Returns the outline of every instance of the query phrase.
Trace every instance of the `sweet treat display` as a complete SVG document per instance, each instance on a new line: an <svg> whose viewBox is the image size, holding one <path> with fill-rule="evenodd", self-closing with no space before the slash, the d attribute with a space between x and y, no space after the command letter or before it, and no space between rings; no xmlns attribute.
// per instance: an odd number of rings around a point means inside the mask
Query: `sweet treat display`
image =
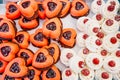
<svg viewBox="0 0 120 80"><path fill-rule="evenodd" d="M61 76L60 72L56 66L53 66L47 70L43 71L42 76L42 80L61 80Z"/></svg>
<svg viewBox="0 0 120 80"><path fill-rule="evenodd" d="M59 17L63 17L67 15L69 11L71 4L69 0L60 0L60 1L62 4L62 9L59 15Z"/></svg>
<svg viewBox="0 0 120 80"><path fill-rule="evenodd" d="M38 6L36 1L34 0L22 0L21 2L20 0L19 7L20 11L23 16L27 19L29 20L34 19L38 17Z"/></svg>
<svg viewBox="0 0 120 80"><path fill-rule="evenodd" d="M86 67L84 68L83 68L79 74L80 79L83 80L94 80L94 70L91 69L87 67Z"/></svg>
<svg viewBox="0 0 120 80"><path fill-rule="evenodd" d="M0 73L3 73L8 63L9 62L3 61L5 60L0 59Z"/></svg>
<svg viewBox="0 0 120 80"><path fill-rule="evenodd" d="M16 44L12 42L7 42L5 43L1 43L0 46L0 58L6 61L10 61L15 58L15 56L19 50L19 48L18 44Z"/></svg>
<svg viewBox="0 0 120 80"><path fill-rule="evenodd" d="M74 72L69 68L67 68L63 70L62 75L62 80L78 80L78 74Z"/></svg>
<svg viewBox="0 0 120 80"><path fill-rule="evenodd" d="M22 29L26 30L30 30L36 28L39 24L37 20L37 19L28 20L28 19L22 16L19 20L18 22Z"/></svg>
<svg viewBox="0 0 120 80"><path fill-rule="evenodd" d="M49 46L45 46L46 49L47 47L47 51L48 50L50 55L54 58L54 63L57 63L60 57L60 51L61 53L59 46L55 43L51 43Z"/></svg>
<svg viewBox="0 0 120 80"><path fill-rule="evenodd" d="M17 52L17 56L22 58L26 60L26 65L29 65L33 62L32 61L34 54L31 50L27 49L20 49L18 53Z"/></svg>
<svg viewBox="0 0 120 80"><path fill-rule="evenodd" d="M49 54L49 51L45 48L40 48L35 54L32 61L32 66L36 68L43 69L47 68L53 65L54 61L53 57Z"/></svg>
<svg viewBox="0 0 120 80"><path fill-rule="evenodd" d="M14 25L10 22L6 20L2 20L0 23L0 35L1 33L0 38L6 39L10 39L9 40L14 38L16 34L16 30L14 26L16 25Z"/></svg>
<svg viewBox="0 0 120 80"><path fill-rule="evenodd" d="M45 2L44 0L43 6L45 10L46 15L48 18L52 18L58 16L62 8L62 3L58 0L59 1L55 0L46 0Z"/></svg>
<svg viewBox="0 0 120 80"><path fill-rule="evenodd" d="M8 76L15 77L22 77L26 75L28 71L28 68L26 66L25 60L21 58L17 58L13 59L11 62L10 61L6 67L5 72Z"/></svg>
<svg viewBox="0 0 120 80"><path fill-rule="evenodd" d="M18 18L22 15L21 14L20 10L17 4L13 2L9 2L11 3L7 3L6 6L6 17L13 20Z"/></svg>
<svg viewBox="0 0 120 80"><path fill-rule="evenodd" d="M87 4L82 0L73 0L72 3L72 5L70 11L71 16L76 17L76 18L82 16L86 15L87 13L88 15L89 9L89 8Z"/></svg>
<svg viewBox="0 0 120 80"><path fill-rule="evenodd" d="M95 53L92 53L88 54L88 55L85 60L87 65L87 66L93 70L97 70L101 68L103 64L103 60L102 56L98 55L100 54Z"/></svg>
<svg viewBox="0 0 120 80"><path fill-rule="evenodd" d="M71 58L69 62L69 66L73 72L74 71L75 73L79 73L85 66L85 62L83 58L78 56L75 56ZM73 64L74 64L74 65L73 66Z"/></svg>
<svg viewBox="0 0 120 80"><path fill-rule="evenodd" d="M46 37L51 38L56 40L60 40L59 39L61 35L62 29L62 24L59 18L56 17L48 20L46 20L43 24L43 28L42 26L43 30L43 33Z"/></svg>
<svg viewBox="0 0 120 80"><path fill-rule="evenodd" d="M96 71L95 72L95 79L98 80L112 80L113 77L111 73L108 72L104 69L102 68Z"/></svg>
<svg viewBox="0 0 120 80"><path fill-rule="evenodd" d="M62 34L60 38L60 43L65 47L74 47L74 46L76 42L76 38L77 34L75 30L72 28L64 28Z"/></svg>
<svg viewBox="0 0 120 80"><path fill-rule="evenodd" d="M49 40L44 36L42 32L43 32L41 28L39 29L38 29L34 32L36 33L31 34L30 37L30 41L34 46L39 47L47 46L49 44Z"/></svg>
<svg viewBox="0 0 120 80"><path fill-rule="evenodd" d="M65 66L69 66L69 62L72 57L76 56L76 52L74 50L70 49L66 48L68 49L63 49L61 52L60 60Z"/></svg>
<svg viewBox="0 0 120 80"><path fill-rule="evenodd" d="M16 43L21 47L19 48L27 48L29 45L29 40L30 36L28 32L24 31L21 31L17 32L17 33L15 37L12 41Z"/></svg>

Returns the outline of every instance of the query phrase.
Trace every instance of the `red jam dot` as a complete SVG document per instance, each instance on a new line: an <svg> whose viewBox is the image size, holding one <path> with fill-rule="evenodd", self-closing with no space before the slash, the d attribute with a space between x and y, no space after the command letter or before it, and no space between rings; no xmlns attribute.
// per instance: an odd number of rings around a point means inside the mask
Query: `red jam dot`
<svg viewBox="0 0 120 80"><path fill-rule="evenodd" d="M97 14L96 17L96 18L99 22L102 18L102 15L101 14Z"/></svg>
<svg viewBox="0 0 120 80"><path fill-rule="evenodd" d="M101 53L102 56L106 56L108 52L106 51L108 50L102 50Z"/></svg>
<svg viewBox="0 0 120 80"><path fill-rule="evenodd" d="M85 65L86 64L82 61L78 61L80 62L78 64L80 68L83 68Z"/></svg>
<svg viewBox="0 0 120 80"><path fill-rule="evenodd" d="M113 25L113 20L109 19L106 21L106 25L110 26Z"/></svg>
<svg viewBox="0 0 120 80"><path fill-rule="evenodd" d="M112 59L111 61L109 61L108 65L111 67L115 67L115 63Z"/></svg>
<svg viewBox="0 0 120 80"><path fill-rule="evenodd" d="M116 15L114 19L117 21L120 21L120 15Z"/></svg>
<svg viewBox="0 0 120 80"><path fill-rule="evenodd" d="M84 21L84 25L88 20L89 19L84 19L83 23Z"/></svg>
<svg viewBox="0 0 120 80"><path fill-rule="evenodd" d="M102 32L98 32L97 35L97 37L102 38L104 37L104 33Z"/></svg>
<svg viewBox="0 0 120 80"><path fill-rule="evenodd" d="M120 57L120 50L116 51L116 56L119 57Z"/></svg>
<svg viewBox="0 0 120 80"><path fill-rule="evenodd" d="M115 6L113 5L109 5L107 9L108 9L108 11L112 12L115 8Z"/></svg>
<svg viewBox="0 0 120 80"><path fill-rule="evenodd" d="M66 76L70 76L72 74L70 70L66 70L66 73L65 71Z"/></svg>
<svg viewBox="0 0 120 80"><path fill-rule="evenodd" d="M66 57L69 59L74 56L70 53L67 53Z"/></svg>
<svg viewBox="0 0 120 80"><path fill-rule="evenodd" d="M97 3L99 5L103 4L102 3L101 0L98 0Z"/></svg>
<svg viewBox="0 0 120 80"><path fill-rule="evenodd" d="M90 73L91 72L87 69L83 69L81 72L84 76L88 76Z"/></svg>
<svg viewBox="0 0 120 80"><path fill-rule="evenodd" d="M117 41L116 37L112 37L110 40L112 44L115 44Z"/></svg>
<svg viewBox="0 0 120 80"><path fill-rule="evenodd" d="M100 46L102 43L103 42L99 39L97 39L95 43L96 43L96 45Z"/></svg>
<svg viewBox="0 0 120 80"><path fill-rule="evenodd" d="M120 38L120 34L119 32L116 36L119 40Z"/></svg>
<svg viewBox="0 0 120 80"><path fill-rule="evenodd" d="M109 74L107 72L103 72L101 75L103 79L108 79L109 78Z"/></svg>
<svg viewBox="0 0 120 80"><path fill-rule="evenodd" d="M116 5L115 1L111 1L110 4L115 6Z"/></svg>
<svg viewBox="0 0 120 80"><path fill-rule="evenodd" d="M94 58L93 60L93 64L98 65L99 63L99 59L98 58Z"/></svg>
<svg viewBox="0 0 120 80"><path fill-rule="evenodd" d="M89 53L89 49L88 48L84 48L83 50L83 54L88 54Z"/></svg>
<svg viewBox="0 0 120 80"><path fill-rule="evenodd" d="M94 33L98 33L99 32L99 28L95 27L94 29L93 27L93 31Z"/></svg>
<svg viewBox="0 0 120 80"><path fill-rule="evenodd" d="M85 33L83 36L83 39L87 39L88 37L87 33L86 35Z"/></svg>

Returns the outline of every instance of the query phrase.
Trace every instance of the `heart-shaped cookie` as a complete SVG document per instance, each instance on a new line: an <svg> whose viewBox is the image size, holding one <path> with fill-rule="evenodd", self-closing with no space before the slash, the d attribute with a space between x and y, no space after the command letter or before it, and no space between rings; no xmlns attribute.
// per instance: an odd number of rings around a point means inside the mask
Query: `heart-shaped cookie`
<svg viewBox="0 0 120 80"><path fill-rule="evenodd" d="M34 67L31 66L27 68L30 70L28 70L28 74L27 75L24 79L25 80L40 80L40 77L41 71L34 68Z"/></svg>
<svg viewBox="0 0 120 80"><path fill-rule="evenodd" d="M55 43L51 43L49 46L45 46L45 48L47 48L50 54L54 59L54 63L55 63L59 60L60 56L60 50L59 46Z"/></svg>
<svg viewBox="0 0 120 80"><path fill-rule="evenodd" d="M0 59L0 73L3 73L6 67L8 62L4 61L5 60Z"/></svg>
<svg viewBox="0 0 120 80"><path fill-rule="evenodd" d="M62 43L62 46L65 47L73 47L74 46L76 41L76 37L77 33L76 32L73 28L66 28L64 29L63 30L63 31L62 35L60 39L60 43Z"/></svg>
<svg viewBox="0 0 120 80"><path fill-rule="evenodd" d="M18 6L15 2L10 2L6 4L6 17L13 20L19 18L21 15L21 13Z"/></svg>
<svg viewBox="0 0 120 80"><path fill-rule="evenodd" d="M22 58L26 60L26 65L30 65L32 62L32 61L34 54L30 49L20 49L18 53L17 52L17 56Z"/></svg>
<svg viewBox="0 0 120 80"><path fill-rule="evenodd" d="M42 76L42 80L61 80L61 76L60 72L56 66L53 66L47 70L43 71Z"/></svg>
<svg viewBox="0 0 120 80"><path fill-rule="evenodd" d="M88 5L83 1L85 0L73 0L72 3L72 7L70 11L70 14L74 17L78 18L78 17L86 15L88 13L89 9Z"/></svg>
<svg viewBox="0 0 120 80"><path fill-rule="evenodd" d="M62 24L60 20L60 18L59 20L56 16L56 18L53 18L45 21L45 23L43 25L43 34L47 37L57 40L60 38L62 30Z"/></svg>
<svg viewBox="0 0 120 80"><path fill-rule="evenodd" d="M24 59L22 58L15 58L10 62L9 62L5 70L5 72L8 76L15 77L22 77L26 75L27 75L28 71L28 68L26 67L26 63Z"/></svg>
<svg viewBox="0 0 120 80"><path fill-rule="evenodd" d="M56 17L60 12L62 8L62 3L58 0L46 0L43 2L43 6L45 10L46 14L47 17L50 18Z"/></svg>
<svg viewBox="0 0 120 80"><path fill-rule="evenodd" d="M42 31L43 30L39 28L39 29L36 30L35 33L31 34L30 39L30 41L34 46L39 47L47 46L49 43L49 39L48 39L43 35Z"/></svg>
<svg viewBox="0 0 120 80"><path fill-rule="evenodd" d="M14 38L16 34L16 30L12 23L6 20L2 20L0 23L0 35L1 33L0 37L4 39L13 39Z"/></svg>
<svg viewBox="0 0 120 80"><path fill-rule="evenodd" d="M16 53L19 51L19 46L16 44L12 42L7 42L5 43L1 43L0 46L0 58L1 58L6 61L10 61L15 58Z"/></svg>
<svg viewBox="0 0 120 80"><path fill-rule="evenodd" d="M53 65L54 61L53 57L50 55L48 50L44 48L40 48L35 54L33 58L32 65L34 67L40 69L45 69Z"/></svg>
<svg viewBox="0 0 120 80"><path fill-rule="evenodd" d="M12 41L16 43L21 47L19 48L27 48L29 45L29 38L30 36L28 32L24 31L21 31L17 32L17 33L15 37Z"/></svg>

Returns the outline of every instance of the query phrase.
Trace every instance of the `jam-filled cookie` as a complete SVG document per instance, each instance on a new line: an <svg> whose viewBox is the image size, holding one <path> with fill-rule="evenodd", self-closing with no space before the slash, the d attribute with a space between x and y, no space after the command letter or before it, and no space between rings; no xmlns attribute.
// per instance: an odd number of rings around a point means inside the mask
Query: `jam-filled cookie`
<svg viewBox="0 0 120 80"><path fill-rule="evenodd" d="M45 0L43 4L45 5L43 5L46 13L46 15L48 18L52 18L58 16L58 15L60 12L62 8L62 3L58 0Z"/></svg>
<svg viewBox="0 0 120 80"><path fill-rule="evenodd" d="M42 76L42 80L61 80L61 76L60 72L56 66L53 66L47 70L43 71Z"/></svg>
<svg viewBox="0 0 120 80"><path fill-rule="evenodd" d="M33 19L37 18L38 16L38 6L36 1L34 0L22 0L19 4L20 11L23 16L30 20Z"/></svg>
<svg viewBox="0 0 120 80"><path fill-rule="evenodd" d="M8 42L8 40L2 39L0 37L0 44L3 43Z"/></svg>
<svg viewBox="0 0 120 80"><path fill-rule="evenodd" d="M44 19L46 18L46 15L45 10L43 6L43 2L37 2L38 4L38 10L39 8L38 13L39 18Z"/></svg>
<svg viewBox="0 0 120 80"><path fill-rule="evenodd" d="M32 65L34 67L40 69L45 69L51 66L52 64L53 66L54 61L53 57L50 55L48 50L44 48L40 48L35 54L33 58Z"/></svg>
<svg viewBox="0 0 120 80"><path fill-rule="evenodd" d="M32 61L34 54L31 50L27 49L20 49L20 50L17 55L17 56L22 58L26 60L27 65L29 65L33 62Z"/></svg>
<svg viewBox="0 0 120 80"><path fill-rule="evenodd" d="M4 72L1 76L1 80L22 80L22 78L17 78L9 76L5 73Z"/></svg>
<svg viewBox="0 0 120 80"><path fill-rule="evenodd" d="M22 29L29 30L36 28L39 24L37 20L37 19L28 20L27 18L23 17L21 17L18 22Z"/></svg>
<svg viewBox="0 0 120 80"><path fill-rule="evenodd" d="M73 0L72 5L72 9L71 7L70 13L72 16L77 18L78 17L86 15L88 13L89 9L88 5L82 0Z"/></svg>
<svg viewBox="0 0 120 80"><path fill-rule="evenodd" d="M19 18L21 15L21 13L17 4L13 2L10 2L6 4L6 17L13 20Z"/></svg>
<svg viewBox="0 0 120 80"><path fill-rule="evenodd" d="M21 47L19 48L27 48L29 45L29 38L30 36L28 32L24 31L21 31L17 32L17 33L15 37L12 41L16 43Z"/></svg>
<svg viewBox="0 0 120 80"><path fill-rule="evenodd" d="M59 17L63 17L66 16L69 11L70 7L71 4L69 0L60 0L60 1L62 4L62 9L59 15Z"/></svg>
<svg viewBox="0 0 120 80"><path fill-rule="evenodd" d="M10 61L15 58L16 53L19 51L19 46L16 44L11 42L7 42L5 43L1 43L0 46L0 58L1 58L6 61Z"/></svg>
<svg viewBox="0 0 120 80"><path fill-rule="evenodd" d="M0 23L0 35L1 33L0 38L7 39L13 39L14 38L16 34L16 30L14 26L11 22L4 20L3 19Z"/></svg>
<svg viewBox="0 0 120 80"><path fill-rule="evenodd" d="M60 38L60 42L63 46L64 47L73 47L75 45L76 41L76 36L77 34L75 30L71 28L66 28L62 30L64 31L63 32L61 37Z"/></svg>
<svg viewBox="0 0 120 80"><path fill-rule="evenodd" d="M41 71L34 68L35 67L30 66L29 68L28 66L28 73L24 79L25 80L40 80L39 74L40 76L41 72Z"/></svg>
<svg viewBox="0 0 120 80"><path fill-rule="evenodd" d="M22 58L16 58L14 59L10 62L8 64L5 70L5 72L8 76L15 77L22 77L26 75L27 75L28 69L26 66L26 63L24 59Z"/></svg>
<svg viewBox="0 0 120 80"><path fill-rule="evenodd" d="M1 59L0 60L0 73L3 73L7 65L7 62Z"/></svg>
<svg viewBox="0 0 120 80"><path fill-rule="evenodd" d="M51 18L53 19L50 19L46 21L45 22L43 25L43 34L47 37L57 40L60 38L62 30L62 24L60 20L61 19L55 18Z"/></svg>
<svg viewBox="0 0 120 80"><path fill-rule="evenodd" d="M47 48L51 56L53 56L54 60L54 64L55 63L59 60L60 56L60 50L59 46L55 43L51 43L49 46L45 46L45 48Z"/></svg>
<svg viewBox="0 0 120 80"><path fill-rule="evenodd" d="M47 46L49 44L49 40L43 35L42 30L43 29L38 29L34 32L36 33L31 34L30 39L30 41L34 46L39 47Z"/></svg>

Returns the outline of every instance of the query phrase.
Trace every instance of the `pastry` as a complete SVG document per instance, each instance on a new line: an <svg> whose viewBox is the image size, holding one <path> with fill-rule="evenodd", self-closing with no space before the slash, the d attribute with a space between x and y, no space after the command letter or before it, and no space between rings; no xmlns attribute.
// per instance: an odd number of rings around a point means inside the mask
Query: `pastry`
<svg viewBox="0 0 120 80"><path fill-rule="evenodd" d="M12 41L16 43L21 47L19 48L27 48L29 45L29 40L30 36L28 32L24 31L21 31L17 32L17 33L15 37Z"/></svg>
<svg viewBox="0 0 120 80"><path fill-rule="evenodd" d="M69 61L72 57L76 56L76 52L72 49L70 49L66 48L68 49L63 49L61 52L60 60L65 66L69 66Z"/></svg>
<svg viewBox="0 0 120 80"><path fill-rule="evenodd" d="M8 63L9 62L3 61L5 60L0 59L0 73L3 73Z"/></svg>
<svg viewBox="0 0 120 80"><path fill-rule="evenodd" d="M120 49L118 47L118 49L111 53L111 55L116 57L119 58L120 58Z"/></svg>
<svg viewBox="0 0 120 80"><path fill-rule="evenodd" d="M60 42L62 46L63 44L63 47L72 47L70 48L74 47L75 43L76 45L76 38L77 34L75 30L76 29L70 28L64 28L62 34L60 38Z"/></svg>

